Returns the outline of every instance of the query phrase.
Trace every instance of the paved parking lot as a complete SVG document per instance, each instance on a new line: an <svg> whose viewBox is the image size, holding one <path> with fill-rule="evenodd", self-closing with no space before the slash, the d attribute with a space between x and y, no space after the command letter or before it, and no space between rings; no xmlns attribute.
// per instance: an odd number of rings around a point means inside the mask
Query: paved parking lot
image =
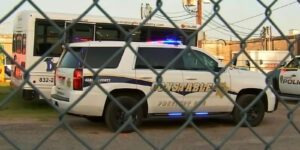
<svg viewBox="0 0 300 150"><path fill-rule="evenodd" d="M59 123L55 117L48 120L38 120L34 118L28 118L24 119L20 118L18 119L1 119L0 124L0 130L17 145L20 149L33 149L37 143L43 139L47 133L48 133ZM113 134L108 130L103 122L94 123L82 118L69 116L65 119L75 132L93 149L100 149L108 139L112 138ZM147 139L158 148L161 148L184 122L181 120L175 120L171 121L165 120L149 120L144 122L140 129ZM220 144L222 141L234 127L234 124L229 117L225 118L216 117L214 118L201 118L194 121L198 127L215 145ZM266 115L264 120L260 126L253 129L267 142L274 140L274 136L276 136L288 121L287 116L287 110L280 104L276 112ZM215 149L200 136L192 126L188 126L184 131L177 136L167 149ZM79 142L64 128L58 128L38 149L72 149L76 150L87 149ZM235 134L225 143L222 149L264 149L265 145L247 128L239 128ZM120 134L105 148L109 149L153 149L136 133L131 133L127 134ZM274 142L271 147L273 149L299 149L300 133L293 126L289 125ZM0 137L1 150L15 149L9 143L5 141L3 137ZM300 110L298 109L294 114L293 120L297 127L300 128ZM296 104L288 104L292 109Z"/></svg>

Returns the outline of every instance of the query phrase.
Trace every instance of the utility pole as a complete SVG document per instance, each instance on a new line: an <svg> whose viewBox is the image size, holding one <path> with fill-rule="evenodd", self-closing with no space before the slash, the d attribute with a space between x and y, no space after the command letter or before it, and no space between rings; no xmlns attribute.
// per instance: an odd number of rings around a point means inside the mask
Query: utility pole
<svg viewBox="0 0 300 150"><path fill-rule="evenodd" d="M268 26L264 27L265 32L264 30L264 32L265 36L264 34L266 47L267 50L271 50L272 46L271 48L272 40L271 42L272 35L271 26Z"/></svg>
<svg viewBox="0 0 300 150"><path fill-rule="evenodd" d="M204 0L183 0L183 4L186 11L190 13L192 13L196 15L196 24L198 25L202 25L202 15L203 9L202 11L203 2L204 2L208 3ZM198 39L197 43L198 47L202 48L202 40L205 40L203 39ZM188 7L194 7L195 9L192 10ZM205 35L204 33L203 36ZM205 38L204 36L203 38ZM195 7L196 5L196 8Z"/></svg>
<svg viewBox="0 0 300 150"><path fill-rule="evenodd" d="M202 25L202 0L198 0L197 3L197 18L196 19L198 20L196 21L198 25Z"/></svg>
<svg viewBox="0 0 300 150"><path fill-rule="evenodd" d="M204 3L208 3L208 1L206 0L183 0L183 5L185 6L185 10L190 13L192 13L196 15L196 22L198 25L202 25L202 10L203 12L202 7L204 1ZM190 9L191 6L194 9ZM196 9L195 7L196 5Z"/></svg>
<svg viewBox="0 0 300 150"><path fill-rule="evenodd" d="M270 25L269 27L269 48L270 50L274 50L273 46L272 42L273 44L272 39L272 29Z"/></svg>
<svg viewBox="0 0 300 150"><path fill-rule="evenodd" d="M198 0L197 3L197 15L196 19L197 19L196 23L199 25L202 25L202 0ZM201 48L202 48L202 40L199 39L198 42L198 47Z"/></svg>

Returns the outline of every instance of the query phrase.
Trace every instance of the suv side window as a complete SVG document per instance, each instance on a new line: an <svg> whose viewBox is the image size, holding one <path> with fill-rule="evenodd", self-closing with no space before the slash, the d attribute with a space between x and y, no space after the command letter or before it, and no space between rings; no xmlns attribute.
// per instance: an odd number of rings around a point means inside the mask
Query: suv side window
<svg viewBox="0 0 300 150"><path fill-rule="evenodd" d="M138 53L155 69L163 69L179 54L182 49L176 48L159 48L145 47L141 47L138 49ZM149 68L141 59L137 57L135 68L138 69L147 69ZM169 69L178 69L182 68L182 59L179 58Z"/></svg>
<svg viewBox="0 0 300 150"><path fill-rule="evenodd" d="M286 68L300 68L300 58L296 58L290 62L287 66Z"/></svg>
<svg viewBox="0 0 300 150"><path fill-rule="evenodd" d="M193 53L189 51L190 52L186 52L183 56L184 68L186 70L209 70L209 67L211 70L215 70L217 68L218 64L217 62L207 55L201 52L197 51L193 51Z"/></svg>
<svg viewBox="0 0 300 150"><path fill-rule="evenodd" d="M89 47L86 54L85 60L86 64L90 65L93 68L99 68L107 62L109 61L109 63L102 67L107 68L117 68L119 64L121 59L124 52L124 49L120 47ZM110 61L111 57L113 57L112 60L111 59ZM121 53L120 51L121 49Z"/></svg>

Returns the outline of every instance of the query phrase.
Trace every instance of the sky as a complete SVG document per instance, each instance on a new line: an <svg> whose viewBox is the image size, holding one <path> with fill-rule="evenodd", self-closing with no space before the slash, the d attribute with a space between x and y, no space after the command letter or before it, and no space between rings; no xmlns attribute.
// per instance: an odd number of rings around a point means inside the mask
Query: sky
<svg viewBox="0 0 300 150"><path fill-rule="evenodd" d="M235 30L240 37L244 38L265 19L265 8L255 0L222 0L220 3L220 8L219 13L222 17L229 24L231 28ZM287 35L290 29L295 29L300 30L300 19L298 19L298 14L300 14L300 3L295 0L275 0L277 2L271 7L272 11L271 19L282 32ZM141 4L149 3L154 10L156 7L156 0L99 0L99 5L113 17L117 17L140 18L140 10ZM85 11L91 4L93 0L32 0L39 8L46 12L55 12L79 14ZM182 0L162 0L163 4L163 10L172 20L177 21L193 23L196 23L195 18L193 13L189 14L183 7ZM217 15L203 28L208 39L221 39L228 40L237 38L223 23ZM14 12L12 16L0 23L0 33L12 33L12 26L15 15L22 10L35 10L27 0L25 3ZM0 11L0 20L22 0L1 0ZM203 3L203 22L205 23L209 17L213 15L214 11L214 7L213 3ZM272 26L272 32L274 36L279 35L277 29L268 20L263 26ZM94 7L89 14L104 16L101 12ZM153 19L160 20L166 20L161 14L156 14ZM260 37L261 26L252 37ZM270 5L274 0L261 0L267 5ZM192 10L196 7L189 7L188 10Z"/></svg>

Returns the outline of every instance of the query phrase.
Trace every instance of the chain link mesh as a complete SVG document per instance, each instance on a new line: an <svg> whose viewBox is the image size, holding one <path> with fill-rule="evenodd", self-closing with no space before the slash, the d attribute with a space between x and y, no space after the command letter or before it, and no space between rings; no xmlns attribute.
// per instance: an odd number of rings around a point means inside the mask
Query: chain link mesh
<svg viewBox="0 0 300 150"><path fill-rule="evenodd" d="M58 121L33 147L33 149L40 149L43 144L60 129L62 128L69 132L81 145L87 149L95 149L75 131L65 118L68 111L84 99L84 98L92 88L98 88L104 93L124 111L126 112L126 116L130 116L122 126L114 133L109 137L100 143L104 143L96 149L103 149L108 147L121 133L129 124L136 133L150 148L157 149L167 149L181 133L189 126L195 129L195 133L213 149L222 149L229 140L235 136L244 122L250 132L263 144L265 149L271 149L272 146L288 127L292 126L299 134L300 130L294 121L295 116L294 113L300 105L300 102L292 107L287 104L284 97L281 97L273 87L272 85L274 74L264 72L262 68L252 59L246 49L249 38L253 35L262 27L264 23L269 22L276 30L280 35L288 44L289 55L285 56L280 64L284 62L289 56L296 57L293 53L295 43L300 40L299 36L292 42L285 36L281 30L272 19L272 9L278 0L275 0L267 6L262 0L256 0L265 10L265 17L244 39L225 19L220 12L222 0L210 0L213 7L213 12L203 24L192 34L188 35L180 29L167 13L163 10L164 2L161 0L156 0L156 7L147 18L144 19L142 23L133 30L129 32L119 25L115 19L108 13L104 9L100 4L100 0L94 0L84 12L73 22L65 28L61 28L52 20L47 15L42 9L31 0L22 0L1 19L0 23L2 23L24 4L28 3L47 20L60 33L61 37L42 57L26 70L20 64L15 63L17 67L21 69L24 74L25 81L17 88L12 90L0 103L0 108L8 104L14 95L26 84L30 85L35 91L38 91L44 99L48 98L32 83L29 80L29 73L51 53L57 47L64 43L64 36L70 29L93 9L96 9L111 21L117 27L119 31L126 35L126 42L124 46L100 68L96 71L75 54L73 49L66 45L66 48L79 60L85 65L90 72L94 74L94 81L90 87L67 109L63 111L58 110L49 100L44 100L59 113ZM153 17L158 13L167 19L176 29L182 36L190 41L201 31L208 25L211 24L213 19L217 18L224 24L226 28L230 30L240 42L240 50L231 61L227 63L223 69L217 73L208 68L209 72L214 76L214 80L215 86L200 100L198 104L191 109L186 108L162 83L163 79L163 75L181 56L187 52L193 53L191 50L192 42L188 42L187 48L183 51L175 58L160 72L154 69L147 60L137 53L131 44L133 33L140 29ZM159 144L152 139L148 137L138 128L134 124L131 115L134 111L143 105L156 89L154 88L141 99L134 107L129 110L127 109L97 81L97 76L111 60L127 47L140 59L141 59L156 76L157 86L156 88L160 88L177 103L180 108L186 112L185 120L176 131L163 142ZM220 84L220 77L232 64L234 59L243 54L266 76L267 85L247 108L243 108L236 103L227 93ZM216 142L206 134L204 130L199 127L193 119L193 111L203 103L215 90L220 90L227 98L233 104L244 114L240 122L230 130L227 134L220 138L219 142ZM279 103L287 110L287 120L285 124L274 131L275 135L267 139L264 137L248 123L246 115L248 111L264 94L269 89L277 96ZM0 136L15 149L23 149L21 145L17 144L13 139L9 138L0 127ZM1 47L1 52L12 60L14 59ZM281 68L278 65L276 69ZM198 55L192 54L196 57Z"/></svg>

